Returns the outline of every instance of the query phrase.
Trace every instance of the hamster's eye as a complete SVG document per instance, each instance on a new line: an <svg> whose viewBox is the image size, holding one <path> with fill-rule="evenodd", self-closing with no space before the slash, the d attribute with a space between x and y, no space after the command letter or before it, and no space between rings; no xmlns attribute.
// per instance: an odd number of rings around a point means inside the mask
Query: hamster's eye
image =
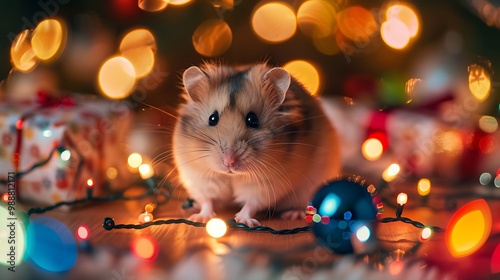
<svg viewBox="0 0 500 280"><path fill-rule="evenodd" d="M208 122L209 126L216 126L218 123L219 119L219 115L217 111L214 111L209 117L209 118Z"/></svg>
<svg viewBox="0 0 500 280"><path fill-rule="evenodd" d="M250 112L246 117L246 126L252 128L258 128L259 126L259 120L256 114L252 112Z"/></svg>

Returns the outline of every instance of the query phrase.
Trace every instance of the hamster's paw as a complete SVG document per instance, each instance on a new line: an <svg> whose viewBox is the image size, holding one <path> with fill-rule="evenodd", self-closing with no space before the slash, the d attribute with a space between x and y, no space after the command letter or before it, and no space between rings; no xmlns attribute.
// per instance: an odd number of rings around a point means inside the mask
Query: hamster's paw
<svg viewBox="0 0 500 280"><path fill-rule="evenodd" d="M210 219L215 217L216 215L215 213L211 213L205 214L207 213L203 213L199 212L201 213L193 214L187 219L195 222L200 222L205 223L209 221Z"/></svg>
<svg viewBox="0 0 500 280"><path fill-rule="evenodd" d="M235 220L237 223L241 223L245 224L250 227L260 226L261 225L259 221L255 219L249 217L248 215L242 214L240 212L235 215Z"/></svg>
<svg viewBox="0 0 500 280"><path fill-rule="evenodd" d="M304 219L305 217L305 212L302 210L289 210L281 213L281 218L285 220L291 220Z"/></svg>

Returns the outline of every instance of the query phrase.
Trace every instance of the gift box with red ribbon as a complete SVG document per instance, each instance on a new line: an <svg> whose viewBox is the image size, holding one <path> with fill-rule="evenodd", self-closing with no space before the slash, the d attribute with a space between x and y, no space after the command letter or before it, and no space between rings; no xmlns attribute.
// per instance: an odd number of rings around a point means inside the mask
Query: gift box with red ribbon
<svg viewBox="0 0 500 280"><path fill-rule="evenodd" d="M90 190L95 196L104 193L104 181L119 184L128 177L125 163L127 158L126 143L133 115L129 109L114 101L105 100L94 96L74 95L63 97L51 97L43 93L39 93L36 102L18 103L0 103L0 171L0 192L7 192L9 175L15 174L16 179L15 190L15 199L31 201L41 205L53 204L62 201L68 201L85 197Z"/></svg>

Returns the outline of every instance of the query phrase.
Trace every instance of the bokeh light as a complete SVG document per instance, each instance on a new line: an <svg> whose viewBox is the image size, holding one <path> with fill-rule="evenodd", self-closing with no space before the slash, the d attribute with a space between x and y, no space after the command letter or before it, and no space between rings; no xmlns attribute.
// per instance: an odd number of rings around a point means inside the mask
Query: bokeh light
<svg viewBox="0 0 500 280"><path fill-rule="evenodd" d="M479 128L485 132L488 133L495 133L498 128L498 122L496 118L491 116L482 116L479 120Z"/></svg>
<svg viewBox="0 0 500 280"><path fill-rule="evenodd" d="M399 164L395 163L394 163L390 165L383 171L382 175L382 179L387 182L391 182L395 180L400 171L400 167Z"/></svg>
<svg viewBox="0 0 500 280"><path fill-rule="evenodd" d="M32 32L29 30L25 30L16 36L12 43L10 51L11 62L14 68L19 71L24 72L29 72L35 68L39 61L38 61L31 45L31 40Z"/></svg>
<svg viewBox="0 0 500 280"><path fill-rule="evenodd" d="M77 237L81 240L87 240L90 235L90 231L88 227L84 225L82 225L78 227L76 233Z"/></svg>
<svg viewBox="0 0 500 280"><path fill-rule="evenodd" d="M2 267L2 265L10 267L13 263L16 267L22 263L24 257L26 246L26 240L24 224L20 223L20 219L14 220L8 220L9 217L11 217L8 210L2 205L0 205L0 219L5 222L0 227L0 253L2 257L0 259L0 269L7 271L7 269ZM12 253L10 246L13 245L9 243L9 237L14 238L16 242L15 245L15 249ZM14 223L14 227L11 228L9 225L11 222ZM2 197L2 200L5 195L5 193Z"/></svg>
<svg viewBox="0 0 500 280"><path fill-rule="evenodd" d="M382 156L383 150L383 145L380 140L379 140L375 138L370 138L366 140L365 140L362 145L362 153L363 155L367 160L374 161L378 159Z"/></svg>
<svg viewBox="0 0 500 280"><path fill-rule="evenodd" d="M427 241L432 235L432 229L428 227L424 227L422 230L420 237L420 240L423 242Z"/></svg>
<svg viewBox="0 0 500 280"><path fill-rule="evenodd" d="M399 4L395 4L387 8L386 15L386 20L396 19L403 23L407 28L409 32L410 37L414 37L418 34L419 30L419 17L414 9L406 5Z"/></svg>
<svg viewBox="0 0 500 280"><path fill-rule="evenodd" d="M98 84L101 91L106 97L113 99L122 99L127 97L131 93L135 86L136 82L136 73L133 64L127 59L121 56L117 56L111 58L104 62L99 71L98 78Z"/></svg>
<svg viewBox="0 0 500 280"><path fill-rule="evenodd" d="M152 165L146 164L141 164L138 169L139 169L139 171L140 175L143 180L150 178L155 175L154 170L151 166Z"/></svg>
<svg viewBox="0 0 500 280"><path fill-rule="evenodd" d="M108 169L107 167L106 173L106 177L109 179L115 179L118 175L118 170L114 167L109 167Z"/></svg>
<svg viewBox="0 0 500 280"><path fill-rule="evenodd" d="M150 237L146 236L138 236L132 240L131 247L131 249L135 256L136 256L140 259L146 260L151 261L149 260L154 260L158 254L158 246L156 241Z"/></svg>
<svg viewBox="0 0 500 280"><path fill-rule="evenodd" d="M406 193L399 193L397 197L397 202L399 205L403 205L407 203L408 197Z"/></svg>
<svg viewBox="0 0 500 280"><path fill-rule="evenodd" d="M206 230L208 234L212 237L217 238L224 236L227 231L227 227L226 223L222 220L218 218L213 218L207 222L206 226Z"/></svg>
<svg viewBox="0 0 500 280"><path fill-rule="evenodd" d="M490 75L486 69L482 66L477 64L473 64L468 67L469 76L468 77L469 85L469 89L472 94L477 100L482 101L488 98L490 93L491 87Z"/></svg>
<svg viewBox="0 0 500 280"><path fill-rule="evenodd" d="M407 27L404 23L397 19L390 19L382 23L380 33L381 31L381 36L384 42L390 47L396 49L401 49L405 48L408 44L410 40L410 32Z"/></svg>
<svg viewBox="0 0 500 280"><path fill-rule="evenodd" d="M61 160L66 161L68 161L71 157L71 152L68 150L63 150L65 151L61 152L60 156Z"/></svg>
<svg viewBox="0 0 500 280"><path fill-rule="evenodd" d="M86 183L88 184L86 185L90 188L93 187L94 183L93 179L91 178L89 178Z"/></svg>
<svg viewBox="0 0 500 280"><path fill-rule="evenodd" d="M64 23L56 19L47 19L40 22L34 30L32 35L31 44L34 54L41 60L47 61L55 58L61 53L64 48L66 40L66 29Z"/></svg>
<svg viewBox="0 0 500 280"><path fill-rule="evenodd" d="M138 3L139 8L145 11L152 12L158 12L162 11L168 6L169 0L139 0Z"/></svg>
<svg viewBox="0 0 500 280"><path fill-rule="evenodd" d="M398 275L399 274L403 271L404 265L403 261L397 260L393 262L389 265L389 270L390 274L394 275Z"/></svg>
<svg viewBox="0 0 500 280"><path fill-rule="evenodd" d="M295 60L287 63L282 67L287 71L299 82L300 82L311 95L317 95L320 88L321 82L320 74L315 66L311 63L307 61L301 60Z"/></svg>
<svg viewBox="0 0 500 280"><path fill-rule="evenodd" d="M500 174L496 176L494 180L494 183L495 187L500 188Z"/></svg>
<svg viewBox="0 0 500 280"><path fill-rule="evenodd" d="M141 78L147 76L153 69L155 62L156 40L152 33L146 29L135 29L126 34L121 41L119 49L121 55L131 62L134 67L136 75L136 78Z"/></svg>
<svg viewBox="0 0 500 280"><path fill-rule="evenodd" d="M356 230L356 236L358 240L362 242L366 242L370 237L371 233L369 228L366 226L364 225L362 226Z"/></svg>
<svg viewBox="0 0 500 280"><path fill-rule="evenodd" d="M419 195L422 196L428 196L431 190L431 181L428 179L426 178L422 178L418 181L417 186L417 190Z"/></svg>
<svg viewBox="0 0 500 280"><path fill-rule="evenodd" d="M352 41L357 42L362 44L366 44L370 41L370 37L378 30L378 25L373 15L370 11L365 8L361 6L355 5L342 10L337 15L337 24L339 29L344 36Z"/></svg>
<svg viewBox="0 0 500 280"><path fill-rule="evenodd" d="M481 174L479 178L479 181L481 185L487 185L491 182L492 178L493 178L491 174L487 172L485 172Z"/></svg>
<svg viewBox="0 0 500 280"><path fill-rule="evenodd" d="M5 193L1 196L1 200L4 202L8 202L9 201L9 197L8 193Z"/></svg>
<svg viewBox="0 0 500 280"><path fill-rule="evenodd" d="M139 223L142 223L140 224L151 222L154 218L152 214L147 212L143 212L145 213L141 213L138 218Z"/></svg>
<svg viewBox="0 0 500 280"><path fill-rule="evenodd" d="M147 212L153 212L153 211L155 207L156 206L152 203L148 203L145 207L144 210Z"/></svg>
<svg viewBox="0 0 500 280"><path fill-rule="evenodd" d="M304 2L299 8L297 12L297 23L301 31L306 35L310 37L317 38L323 38L327 36L332 35L334 30L336 26L336 12L331 2L323 0L310 0Z"/></svg>
<svg viewBox="0 0 500 280"><path fill-rule="evenodd" d="M127 161L129 166L133 168L137 168L141 165L143 160L141 155L138 153L134 153L130 154Z"/></svg>
<svg viewBox="0 0 500 280"><path fill-rule="evenodd" d="M290 7L284 3L278 2L270 2L258 7L253 13L251 23L252 21L252 28L259 38L270 43L281 43L291 38L295 34L297 27L297 22L295 14L291 7Z"/></svg>
<svg viewBox="0 0 500 280"><path fill-rule="evenodd" d="M479 199L468 203L460 208L451 218L446 228L445 239L447 247L452 256L456 258L468 256L481 248L488 238L490 234L492 223L492 218L490 209L487 203L484 199Z"/></svg>
<svg viewBox="0 0 500 280"><path fill-rule="evenodd" d="M72 234L64 224L59 221L49 217L36 217L31 219L27 229L27 234L26 253L30 260L39 267L50 272L63 272L72 268L76 262L77 254L77 248L75 240Z"/></svg>
<svg viewBox="0 0 500 280"><path fill-rule="evenodd" d="M192 42L195 49L198 53L204 56L209 57L213 57L218 56L222 54L228 50L232 43L233 38L231 29L227 23L221 20L217 19L211 19L204 22L197 27L192 36Z"/></svg>
<svg viewBox="0 0 500 280"><path fill-rule="evenodd" d="M452 156L457 156L461 154L463 150L463 141L460 133L456 131L446 131L437 135L434 141L436 150L436 153L446 153Z"/></svg>

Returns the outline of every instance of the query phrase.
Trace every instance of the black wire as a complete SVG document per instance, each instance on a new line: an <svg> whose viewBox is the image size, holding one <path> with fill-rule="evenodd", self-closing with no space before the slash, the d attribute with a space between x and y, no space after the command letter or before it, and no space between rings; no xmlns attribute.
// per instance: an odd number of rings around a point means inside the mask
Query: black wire
<svg viewBox="0 0 500 280"><path fill-rule="evenodd" d="M124 193L128 188L121 192L113 195L102 197L93 197L91 192L86 198L77 199L70 201L64 201L42 208L38 207L34 207L28 210L27 213L28 217L33 214L41 214L55 209L64 205L71 206L88 202L109 202L119 200L126 200L124 201L133 200L138 200L149 196L155 194L159 194L165 197L167 202L171 196L171 192L167 191L161 191L157 192L154 187L149 186L143 181L129 185L131 186L135 186L139 185L147 189L145 192L141 194L133 196L125 196Z"/></svg>
<svg viewBox="0 0 500 280"><path fill-rule="evenodd" d="M64 147L63 146L59 146L54 148L53 148L46 159L44 159L34 164L29 168L27 170L16 172L14 176L15 176L16 179L22 178L21 177L26 175L37 168L38 168L44 165L50 161L53 156L54 152L60 149L64 149ZM10 182L6 179L1 179L0 182L0 184L7 184Z"/></svg>
<svg viewBox="0 0 500 280"><path fill-rule="evenodd" d="M417 228L422 228L427 227L431 228L434 232L444 232L444 229L441 228L436 226L427 226L423 224L420 222L411 220L410 218L404 217L388 217L378 220L378 222L382 223L401 222L410 224Z"/></svg>
<svg viewBox="0 0 500 280"><path fill-rule="evenodd" d="M151 226L171 224L184 224L196 227L206 227L206 223L196 222L185 219L178 219L158 220L146 223L140 224L119 224L115 225L114 221L111 217L106 217L103 222L103 228L107 230L118 229L143 229ZM228 228L238 228L243 229L247 231L254 231L267 232L272 234L281 235L296 234L301 232L312 231L310 226L288 229L276 230L272 228L263 226L250 227L245 224L241 223L237 223L233 218L228 221Z"/></svg>

